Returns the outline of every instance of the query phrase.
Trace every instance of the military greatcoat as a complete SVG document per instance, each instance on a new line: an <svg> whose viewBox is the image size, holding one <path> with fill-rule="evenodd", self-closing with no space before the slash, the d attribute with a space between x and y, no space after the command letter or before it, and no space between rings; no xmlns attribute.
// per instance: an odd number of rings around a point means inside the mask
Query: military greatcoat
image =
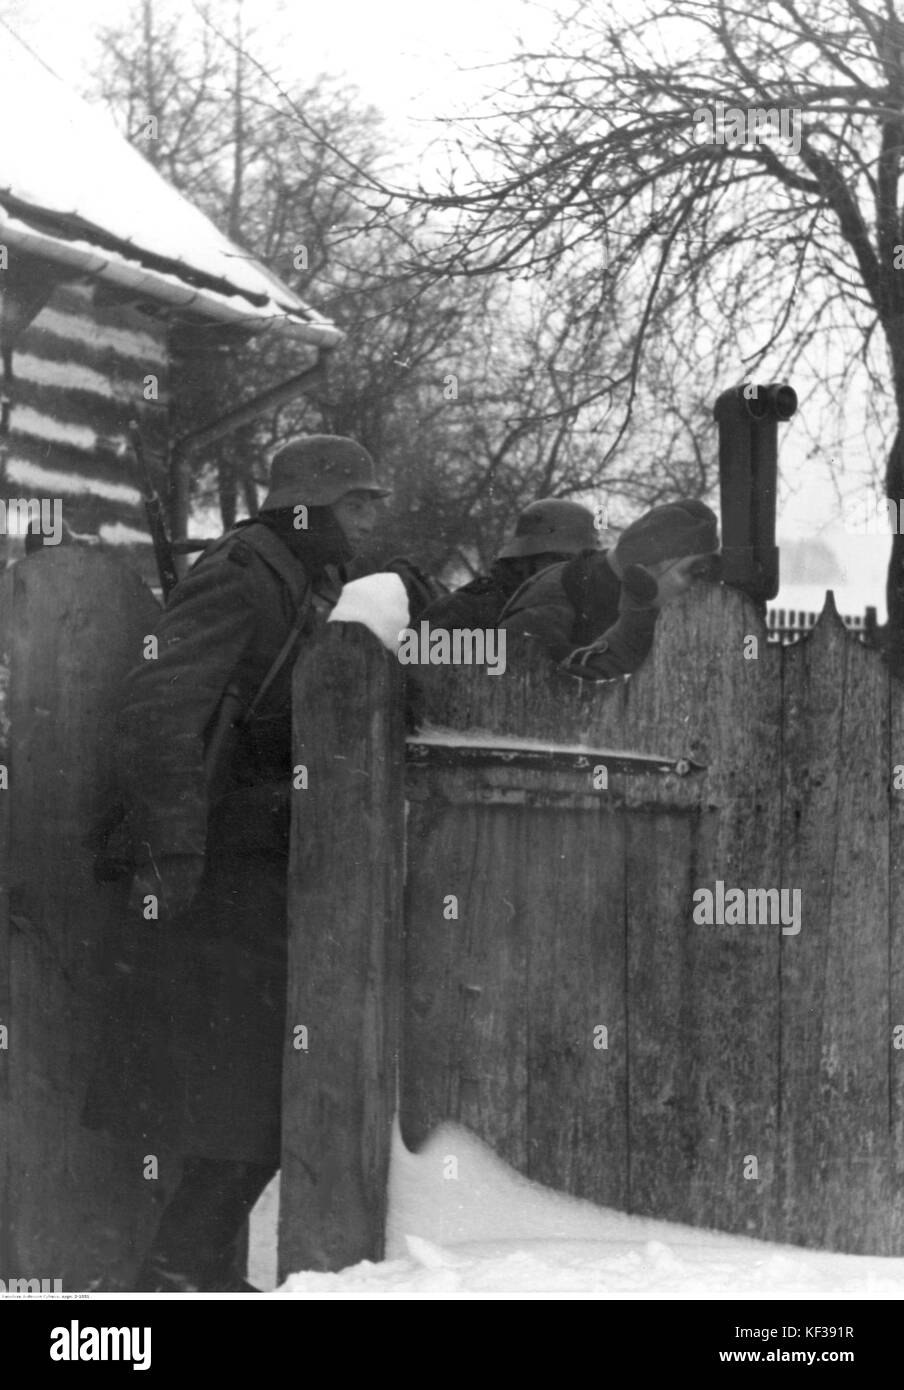
<svg viewBox="0 0 904 1390"><path fill-rule="evenodd" d="M130 829L140 867L165 865L169 856L193 856L200 875L193 905L171 922L147 920L133 907L118 940L111 944L111 966L120 983L111 1004L106 1055L89 1092L85 1122L189 1154L267 1164L278 1161L282 1053L284 1045L287 941L286 892L291 784L291 683L294 660L289 659L233 748L215 800L208 799L204 766L205 747L224 694L231 686L250 702L292 629L300 604L310 587L313 602L299 644L309 643L337 597L343 572L329 560L330 547L305 534L282 536L260 520L238 528L207 552L175 590L142 659L127 679L117 732Z"/></svg>

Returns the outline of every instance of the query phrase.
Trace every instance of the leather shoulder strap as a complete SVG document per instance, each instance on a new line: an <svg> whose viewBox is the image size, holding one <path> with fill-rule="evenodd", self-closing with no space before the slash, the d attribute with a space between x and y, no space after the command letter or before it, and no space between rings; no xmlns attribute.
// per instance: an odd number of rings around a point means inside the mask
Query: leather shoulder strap
<svg viewBox="0 0 904 1390"><path fill-rule="evenodd" d="M309 578L304 568L274 532L265 525L253 522L238 531L237 538L250 546L283 581L288 587L296 605L300 605L309 587Z"/></svg>

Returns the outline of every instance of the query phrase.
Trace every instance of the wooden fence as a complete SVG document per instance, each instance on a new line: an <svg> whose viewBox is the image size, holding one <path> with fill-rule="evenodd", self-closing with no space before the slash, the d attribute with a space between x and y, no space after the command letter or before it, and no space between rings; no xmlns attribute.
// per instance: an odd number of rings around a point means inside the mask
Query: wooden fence
<svg viewBox="0 0 904 1390"><path fill-rule="evenodd" d="M651 658L633 678L592 687L548 672L536 655L510 640L504 675L477 668L404 668L362 627L334 624L296 670L295 762L307 770L295 795L290 873L290 981L285 1063L279 1270L333 1268L382 1254L390 1128L398 1107L405 1141L414 1148L447 1116L466 1124L524 1173L551 1186L629 1211L849 1252L904 1254L904 808L894 768L904 764L904 700L878 655L845 631L830 604L808 639L787 649L770 644L755 610L736 592L715 588L662 614ZM134 1270L177 1168L176 1156L159 1155L159 1181L134 1154L81 1128L81 1104L104 1002L96 974L101 938L123 912L122 889L93 882L87 831L109 794L109 723L119 681L156 614L148 591L106 556L72 547L37 555L0 578L0 731L8 780L0 805L0 1277L61 1277L69 1290ZM801 890L800 928L695 923L694 892L728 888ZM423 720L447 735L405 732L405 671L418 675Z"/></svg>
<svg viewBox="0 0 904 1390"><path fill-rule="evenodd" d="M65 1290L84 1289L97 1277L128 1277L175 1169L161 1153L159 1180L147 1181L141 1154L128 1152L82 1128L81 1111L106 1004L100 962L105 940L124 915L124 888L94 882L90 828L110 801L111 746L108 738L120 679L141 654L141 635L152 630L160 610L142 581L110 557L73 545L41 552L0 575L0 741L9 786L0 791L0 1023L5 1027L0 1050L0 1278L61 1278Z"/></svg>
<svg viewBox="0 0 904 1390"><path fill-rule="evenodd" d="M850 1252L904 1254L904 823L904 790L895 790L894 766L904 763L904 699L877 654L846 632L830 601L809 640L787 648L770 645L755 609L737 592L715 588L663 614L651 657L632 679L592 687L548 672L536 655L510 641L504 676L478 667L420 668L424 718L452 734L404 747L397 662L361 629L336 627L297 672L296 762L308 767L308 789L296 793L290 892L292 935L291 1019L306 1030L306 1051L287 1046L280 1266L326 1268L380 1255L384 1178L397 1068L403 1138L414 1148L444 1117L461 1121L529 1177L600 1203L701 1226ZM717 898L722 888L800 890L800 924L699 924L703 888ZM479 757L474 730L499 744L513 734L560 751ZM615 756L569 754L567 745L655 756L653 765L628 772ZM405 766L406 834L400 836Z"/></svg>

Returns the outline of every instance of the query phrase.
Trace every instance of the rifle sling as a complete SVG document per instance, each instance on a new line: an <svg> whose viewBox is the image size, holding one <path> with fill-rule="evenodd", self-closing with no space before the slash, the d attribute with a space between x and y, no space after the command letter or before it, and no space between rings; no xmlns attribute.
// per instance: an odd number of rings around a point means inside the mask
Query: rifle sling
<svg viewBox="0 0 904 1390"><path fill-rule="evenodd" d="M212 793L234 735L238 729L247 726L256 713L264 698L288 660L301 635L313 603L313 584L283 543L268 528L253 525L240 528L242 537L286 584L299 606L289 634L249 704L244 709L237 686L231 682L224 692L214 726L205 750L204 763L208 794ZM207 555L237 534L233 532L206 550Z"/></svg>
<svg viewBox="0 0 904 1390"><path fill-rule="evenodd" d="M249 723L254 716L268 691L285 665L302 632L313 603L313 586L309 583L292 627L282 647L267 672L257 692L245 711L237 722L243 725Z"/></svg>

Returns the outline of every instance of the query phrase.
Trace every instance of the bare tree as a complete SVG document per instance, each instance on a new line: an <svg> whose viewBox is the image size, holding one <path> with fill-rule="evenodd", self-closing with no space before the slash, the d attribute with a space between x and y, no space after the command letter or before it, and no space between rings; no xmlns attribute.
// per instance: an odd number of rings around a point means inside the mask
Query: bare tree
<svg viewBox="0 0 904 1390"><path fill-rule="evenodd" d="M386 548L408 552L435 569L465 570L487 564L519 509L539 495L592 496L605 509L616 499L654 500L697 481L700 460L674 443L687 430L675 413L631 427L635 453L606 454L619 385L635 378L632 350L609 314L611 303L562 280L465 280L418 264L439 241L439 229L381 190L395 174L378 114L338 81L322 78L306 90L284 91L255 54L239 8L206 8L190 23L155 0L141 0L142 20L105 35L98 87L138 148L147 148L150 112L158 168L241 244L347 330L325 386L218 445L215 468L198 469L196 498L218 501L224 525L236 519L240 500L252 511L270 447L298 429L324 428L353 434L374 451L390 475L394 490ZM185 333L174 344L181 351L174 411L176 428L210 418L299 368L285 340L274 334L225 353L212 336Z"/></svg>
<svg viewBox="0 0 904 1390"><path fill-rule="evenodd" d="M461 276L550 275L581 289L585 303L605 303L630 342L632 372L620 398L624 431L641 397L640 372L649 353L668 344L699 382L749 379L763 361L786 373L805 360L841 402L860 385L871 423L887 441L885 484L889 497L904 498L904 456L899 442L904 409L904 232L899 196L904 150L904 27L892 0L870 6L854 0L769 0L751 9L720 0L637 0L628 12L581 1L562 13L558 38L544 51L521 51L490 113L457 133L453 148L455 169L440 190L420 187L412 201L428 216L458 214L453 236L430 257L436 272ZM896 671L904 671L904 536L894 536L888 583L888 655ZM625 438L617 432L608 448L618 454Z"/></svg>

